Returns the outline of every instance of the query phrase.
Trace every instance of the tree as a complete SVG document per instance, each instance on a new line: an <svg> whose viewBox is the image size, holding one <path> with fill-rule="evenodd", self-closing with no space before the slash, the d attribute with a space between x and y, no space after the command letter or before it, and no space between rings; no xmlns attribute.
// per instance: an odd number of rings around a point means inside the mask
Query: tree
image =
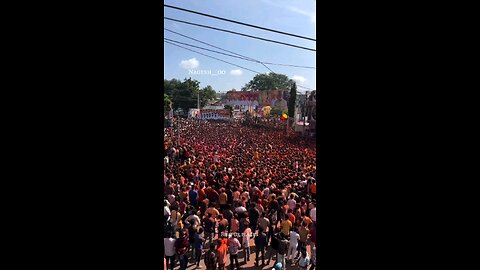
<svg viewBox="0 0 480 270"><path fill-rule="evenodd" d="M182 83L181 81L176 79L171 79L173 80L164 80L164 93L172 97L175 90L181 89Z"/></svg>
<svg viewBox="0 0 480 270"><path fill-rule="evenodd" d="M224 109L228 109L230 112L230 117L233 117L233 107L232 106L227 104L228 105L224 105Z"/></svg>
<svg viewBox="0 0 480 270"><path fill-rule="evenodd" d="M264 90L285 89L289 89L293 86L294 81L290 79L286 75L273 73L269 73L267 74L257 74L250 82L246 83L242 90L252 89L253 90Z"/></svg>
<svg viewBox="0 0 480 270"><path fill-rule="evenodd" d="M270 115L275 116L280 116L284 113L287 113L287 110L282 110L281 108L277 107L273 107L270 112Z"/></svg>
<svg viewBox="0 0 480 270"><path fill-rule="evenodd" d="M296 95L297 88L296 87L296 83L294 82L291 87L290 92L288 103L288 114L289 118L294 118L295 109Z"/></svg>
<svg viewBox="0 0 480 270"><path fill-rule="evenodd" d="M174 109L181 109L186 112L191 108L197 108L197 95L199 90L199 82L190 78L188 79L185 78L183 82L179 80L175 79L169 80L164 80L164 93L171 97Z"/></svg>
<svg viewBox="0 0 480 270"><path fill-rule="evenodd" d="M216 97L216 93L210 85L207 85L207 86L200 90L200 102L202 107L206 106L210 100L211 101L214 100Z"/></svg>
<svg viewBox="0 0 480 270"><path fill-rule="evenodd" d="M287 123L287 127L289 127L291 123L294 123L295 116L295 112L296 94L297 89L296 87L296 83L294 82L291 87L290 92L288 103L287 102L288 108L288 115L289 117Z"/></svg>
<svg viewBox="0 0 480 270"><path fill-rule="evenodd" d="M197 108L198 96L200 96L200 106L202 107L207 105L209 101L213 101L216 97L216 93L214 89L209 85L201 89L199 88L200 82L190 78L185 78L183 82L177 79L168 80L164 80L164 94L168 96L172 102L174 110L181 109L186 113L191 108Z"/></svg>
<svg viewBox="0 0 480 270"><path fill-rule="evenodd" d="M166 115L170 110L172 106L172 101L169 95L168 95L164 93L164 115Z"/></svg>

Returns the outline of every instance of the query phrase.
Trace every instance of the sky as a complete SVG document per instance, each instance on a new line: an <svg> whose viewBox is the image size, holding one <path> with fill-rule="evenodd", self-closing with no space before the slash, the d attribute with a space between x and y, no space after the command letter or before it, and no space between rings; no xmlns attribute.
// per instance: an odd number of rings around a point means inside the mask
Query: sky
<svg viewBox="0 0 480 270"><path fill-rule="evenodd" d="M314 0L244 0L240 1L226 0L164 0L165 4L272 29L316 39L316 5ZM244 68L267 74L268 69L259 63L251 62L180 44L179 45L228 62L241 66L237 67L164 42L164 79L179 79L190 78L198 80L201 88L210 84L216 92L224 92L234 89L239 90L257 74ZM164 19L164 27L184 35L251 58L265 62L316 67L315 52L250 38ZM236 24L182 11L164 7L164 16L172 18L229 30L263 38L271 39L304 47L316 49L316 42L266 31ZM301 85L316 90L316 80L315 69L267 65L273 72L287 75ZM164 30L164 38L178 41L213 50L220 50ZM298 91L304 93L305 89L297 87Z"/></svg>

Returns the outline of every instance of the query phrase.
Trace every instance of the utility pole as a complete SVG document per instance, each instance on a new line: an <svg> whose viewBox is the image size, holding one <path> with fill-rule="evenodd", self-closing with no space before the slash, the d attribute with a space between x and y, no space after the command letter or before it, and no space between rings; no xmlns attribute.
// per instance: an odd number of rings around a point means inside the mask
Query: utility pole
<svg viewBox="0 0 480 270"><path fill-rule="evenodd" d="M179 117L179 112L177 111L176 125L177 133L177 147L178 149L179 141L179 136L180 138L179 129L179 124L180 126Z"/></svg>
<svg viewBox="0 0 480 270"><path fill-rule="evenodd" d="M199 96L200 90L198 90L197 95L197 104L198 114L197 121L200 126L200 101Z"/></svg>
<svg viewBox="0 0 480 270"><path fill-rule="evenodd" d="M303 126L303 134L305 137L306 133L305 131L306 127L306 123L307 109L308 92L307 90L305 95L304 110L304 115L303 119L304 117Z"/></svg>

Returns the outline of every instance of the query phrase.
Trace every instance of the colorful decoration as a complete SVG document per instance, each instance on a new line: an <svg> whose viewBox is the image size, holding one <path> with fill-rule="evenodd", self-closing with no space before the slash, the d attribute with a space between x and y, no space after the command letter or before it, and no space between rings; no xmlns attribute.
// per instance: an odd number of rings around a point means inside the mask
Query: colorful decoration
<svg viewBox="0 0 480 270"><path fill-rule="evenodd" d="M269 116L272 109L272 107L270 106L266 106L262 108L263 114L264 117L268 117Z"/></svg>

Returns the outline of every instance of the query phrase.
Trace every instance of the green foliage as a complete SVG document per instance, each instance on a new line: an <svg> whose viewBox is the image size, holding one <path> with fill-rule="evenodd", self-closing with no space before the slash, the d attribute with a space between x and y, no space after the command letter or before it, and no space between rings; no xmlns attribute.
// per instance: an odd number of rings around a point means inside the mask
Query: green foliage
<svg viewBox="0 0 480 270"><path fill-rule="evenodd" d="M201 90L199 86L200 82L196 80L190 78L186 79L186 77L183 82L177 79L168 80L164 80L164 93L170 97L173 104L173 109L181 109L187 111L191 108L197 108L197 103L198 95L200 95L200 104L202 107L208 104L209 101L215 99L216 95L215 90L209 85L202 89Z"/></svg>
<svg viewBox="0 0 480 270"><path fill-rule="evenodd" d="M216 93L210 85L207 85L207 86L202 89L201 88L200 97L200 102L202 107L207 105L209 101L211 101L215 99L216 97Z"/></svg>
<svg viewBox="0 0 480 270"><path fill-rule="evenodd" d="M278 107L275 107L271 109L270 114L272 116L277 117L275 116L280 116L284 113L286 113L289 111L287 110L282 110L282 109Z"/></svg>
<svg viewBox="0 0 480 270"><path fill-rule="evenodd" d="M228 105L224 105L224 109L226 109L230 110L230 117L233 117L233 112L234 110L232 106L227 104Z"/></svg>
<svg viewBox="0 0 480 270"><path fill-rule="evenodd" d="M297 90L295 81L290 89L290 93L288 103L288 114L289 118L294 118L295 107L296 95Z"/></svg>
<svg viewBox="0 0 480 270"><path fill-rule="evenodd" d="M168 95L164 93L164 114L167 114L170 110L172 105L172 101L169 95Z"/></svg>
<svg viewBox="0 0 480 270"><path fill-rule="evenodd" d="M249 82L241 89L244 90L250 89L255 90L264 90L285 89L290 89L294 82L288 78L288 76L281 74L271 73L266 74L258 74Z"/></svg>

